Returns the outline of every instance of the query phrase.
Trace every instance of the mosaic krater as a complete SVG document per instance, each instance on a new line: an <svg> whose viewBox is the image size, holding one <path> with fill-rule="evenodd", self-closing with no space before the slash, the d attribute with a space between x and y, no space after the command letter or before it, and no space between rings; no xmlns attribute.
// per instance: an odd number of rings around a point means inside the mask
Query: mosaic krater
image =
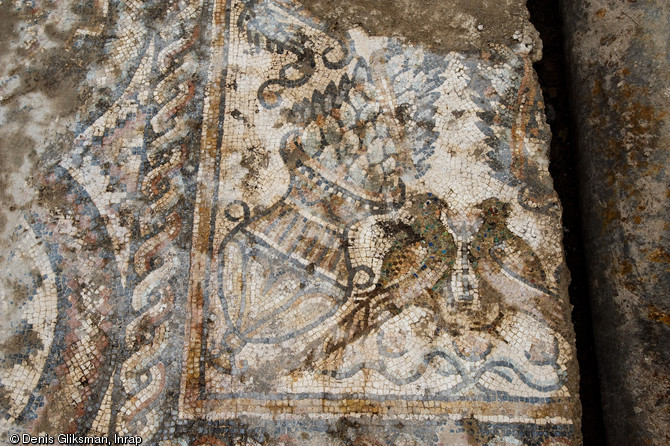
<svg viewBox="0 0 670 446"><path fill-rule="evenodd" d="M547 170L548 130L530 56L522 47L492 46L481 52L443 54L394 38L371 36L359 28L339 37L295 2L224 0L186 3L174 11L175 29L132 33L118 44L118 55L138 61L116 103L79 133L73 150L43 177L43 183L65 198L52 214L27 216L25 226L48 243L29 251L42 279L32 299L51 303L48 311L68 313L52 324L46 312L38 322L42 342L58 337L58 347L39 355L42 366L2 412L8 424L44 417L50 401L76 391L69 428L86 435L117 433L141 435L145 442L167 444L468 444L571 444L579 442L579 410L576 368L561 236L560 207ZM25 373L16 367L3 369L3 386ZM129 4L119 17L131 21L141 6ZM81 255L66 254L68 248L107 247ZM78 263L94 267L92 272L81 272ZM17 233L30 247L34 237Z"/></svg>

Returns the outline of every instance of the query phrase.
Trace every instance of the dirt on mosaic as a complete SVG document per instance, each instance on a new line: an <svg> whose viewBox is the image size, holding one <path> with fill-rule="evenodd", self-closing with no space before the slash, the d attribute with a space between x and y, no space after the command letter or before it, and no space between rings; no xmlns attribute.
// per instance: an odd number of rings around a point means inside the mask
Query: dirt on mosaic
<svg viewBox="0 0 670 446"><path fill-rule="evenodd" d="M317 445L550 445L581 444L578 375L562 242L561 207L548 171L549 129L533 64L541 55L541 44L521 0L494 11L486 2L453 2L434 12L453 17L440 39L431 39L438 24L424 9L405 14L408 2L396 1L384 16L385 2L349 1L341 3L283 0L192 0L176 2L1 2L0 137L17 150L2 151L2 315L0 325L0 441L19 445L25 435L76 445L84 438L111 439L117 444L198 445L268 444Z"/></svg>

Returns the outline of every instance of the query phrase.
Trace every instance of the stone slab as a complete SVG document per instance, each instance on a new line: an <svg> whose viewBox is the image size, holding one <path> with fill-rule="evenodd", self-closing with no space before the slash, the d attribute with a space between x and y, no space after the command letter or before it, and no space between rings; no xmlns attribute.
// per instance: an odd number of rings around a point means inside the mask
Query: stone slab
<svg viewBox="0 0 670 446"><path fill-rule="evenodd" d="M669 444L670 402L668 395L670 384L670 292L668 204L669 190L668 168L670 164L668 112L670 108L670 63L668 56L670 5L662 1L584 3L568 1L564 3L568 55L572 78L572 96L577 122L583 216L595 334L598 355L605 423L608 444L617 445L639 444Z"/></svg>

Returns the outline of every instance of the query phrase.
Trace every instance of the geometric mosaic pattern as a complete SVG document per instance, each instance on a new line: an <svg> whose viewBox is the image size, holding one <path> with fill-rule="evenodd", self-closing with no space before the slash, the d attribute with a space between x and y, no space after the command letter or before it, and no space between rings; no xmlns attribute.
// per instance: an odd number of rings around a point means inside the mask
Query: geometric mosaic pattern
<svg viewBox="0 0 670 446"><path fill-rule="evenodd" d="M547 170L548 128L530 56L520 47L493 46L481 52L437 54L399 39L369 35L357 27L340 39L297 2L273 0L194 0L181 2L166 15L167 26L155 30L137 20L144 6L136 1L117 6L117 33L96 76L122 80L110 104L99 115L82 116L73 146L36 181L51 203L50 211L26 213L15 233L3 272L10 310L0 363L3 431L11 433L140 436L146 444L491 444L559 445L580 443L576 363L561 239L560 206Z"/></svg>

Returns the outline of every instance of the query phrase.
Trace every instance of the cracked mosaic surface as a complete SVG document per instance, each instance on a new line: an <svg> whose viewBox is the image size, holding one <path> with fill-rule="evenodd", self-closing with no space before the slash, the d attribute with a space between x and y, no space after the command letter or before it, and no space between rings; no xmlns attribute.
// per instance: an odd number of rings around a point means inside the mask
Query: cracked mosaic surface
<svg viewBox="0 0 670 446"><path fill-rule="evenodd" d="M398 38L371 36L358 27L339 37L297 2L271 0L191 0L158 11L160 27L139 19L153 6L135 1L120 4L96 3L96 14L115 20L114 37L107 42L103 61L92 65L87 82L113 99L79 114L71 146L37 174L34 182L47 208L25 212L13 232L3 268L5 317L0 373L3 429L8 432L140 435L149 444L510 444L543 445L578 444L580 435L576 368L561 240L560 207L547 170L548 132L527 38L517 35L518 45L491 45L477 52L436 52ZM93 25L78 30L81 39L98 39L102 31Z"/></svg>

